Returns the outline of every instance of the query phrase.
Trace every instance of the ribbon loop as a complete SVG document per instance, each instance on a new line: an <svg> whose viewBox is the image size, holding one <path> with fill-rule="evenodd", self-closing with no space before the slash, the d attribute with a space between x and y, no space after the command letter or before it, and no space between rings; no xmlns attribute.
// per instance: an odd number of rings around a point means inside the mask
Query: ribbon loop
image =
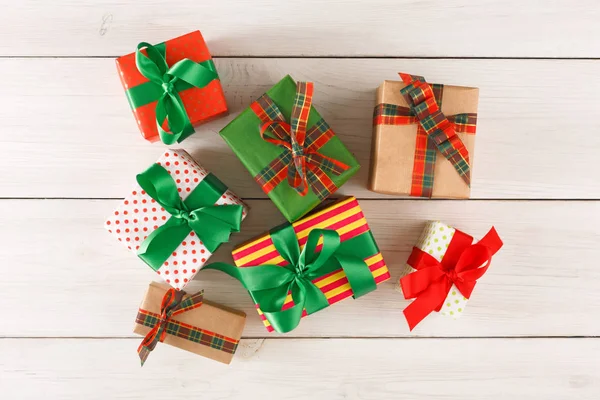
<svg viewBox="0 0 600 400"><path fill-rule="evenodd" d="M286 266L270 265L247 266L240 268L224 263L214 263L204 267L204 269L214 269L224 272L240 281L252 296L255 302L277 332L283 333L291 331L298 326L304 310L309 314L316 312L328 306L329 302L324 294L312 281L317 278L340 268L345 272L354 294L355 299L375 289L376 283L370 270L363 259L337 253L340 247L340 236L335 230L313 229L309 234L304 248L300 250L298 239L292 226L287 224L271 232L272 242L278 252L286 261ZM284 306L288 294L292 294L293 306Z"/></svg>
<svg viewBox="0 0 600 400"><path fill-rule="evenodd" d="M502 243L493 226L486 236L476 244L472 244L472 238L457 230L450 243L442 262L415 246L407 263L416 270L402 278L400 282L405 299L416 299L403 311L411 330L423 319L433 311L439 311L451 288L453 283L465 298L469 300L477 280L487 272L492 256L502 247Z"/></svg>

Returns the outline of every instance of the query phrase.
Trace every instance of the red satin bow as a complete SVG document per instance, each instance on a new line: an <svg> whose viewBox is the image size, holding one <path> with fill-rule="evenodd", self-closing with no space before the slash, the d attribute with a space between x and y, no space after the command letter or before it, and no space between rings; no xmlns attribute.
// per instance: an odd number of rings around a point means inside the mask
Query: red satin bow
<svg viewBox="0 0 600 400"><path fill-rule="evenodd" d="M463 296L469 299L477 281L488 269L492 256L501 248L503 244L494 227L475 245L472 237L458 230L457 229L441 262L418 248L414 247L407 263L417 271L404 276L400 281L405 299L415 299L403 312L411 330L422 320L433 311L440 311L453 283L457 287Z"/></svg>

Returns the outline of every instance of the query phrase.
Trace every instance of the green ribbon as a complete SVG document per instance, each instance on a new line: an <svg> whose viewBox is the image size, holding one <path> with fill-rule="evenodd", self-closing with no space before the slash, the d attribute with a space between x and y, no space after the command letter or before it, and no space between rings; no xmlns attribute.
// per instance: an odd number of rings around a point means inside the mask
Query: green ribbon
<svg viewBox="0 0 600 400"><path fill-rule="evenodd" d="M201 88L206 86L212 81L219 78L214 63L210 60L198 63L186 58L176 62L173 66L169 67L165 59L166 47L164 43L154 46L145 42L137 45L136 56L136 65L141 74L150 81L131 88L126 92L130 103L133 109L157 101L156 110L156 121L158 132L163 143L170 145L181 141L194 132L191 122L178 92L194 87ZM168 122L169 132L162 128L165 118ZM147 56L142 53L142 48L146 48Z"/></svg>
<svg viewBox="0 0 600 400"><path fill-rule="evenodd" d="M300 251L298 240L292 225L286 224L270 233L274 246L279 253L289 264L285 266L267 265L238 267L224 263L213 263L203 268L222 271L240 281L249 292L275 330L280 333L286 333L298 327L304 308L309 315L329 306L329 302L321 290L315 286L312 280L342 268L346 275L352 289L354 299L362 296L376 289L376 283L369 268L362 258L340 251L340 236L335 230L314 229L309 233L305 247ZM289 292L295 305L285 310L281 310ZM321 251L317 253L317 245L320 237L324 238Z"/></svg>
<svg viewBox="0 0 600 400"><path fill-rule="evenodd" d="M214 175L208 174L188 196L184 202L180 197L175 183L168 171L158 164L154 164L136 177L138 183L144 191L167 211L171 216L166 223L155 230L143 241L138 251L138 256L152 268L157 271L192 230L194 232L212 254L223 242L228 242L231 232L239 232L242 219L243 206L239 205L214 205L227 189Z"/></svg>

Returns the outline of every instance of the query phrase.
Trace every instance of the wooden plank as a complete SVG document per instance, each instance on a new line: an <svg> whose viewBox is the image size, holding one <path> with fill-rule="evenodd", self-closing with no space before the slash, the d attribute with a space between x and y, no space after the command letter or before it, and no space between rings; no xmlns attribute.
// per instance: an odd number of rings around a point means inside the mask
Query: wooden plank
<svg viewBox="0 0 600 400"><path fill-rule="evenodd" d="M255 399L266 398L289 399L420 399L443 398L448 400L483 399L563 399L596 400L600 389L600 375L596 363L600 355L600 341L593 339L427 339L421 340L399 339L244 340L231 365L226 366L160 343L142 369L135 351L139 340L73 339L28 340L0 339L0 367L3 392L8 398L62 400L123 398L134 399L183 397L195 392L209 399Z"/></svg>
<svg viewBox="0 0 600 400"><path fill-rule="evenodd" d="M600 321L590 316L600 315L600 271L598 267L600 235L600 202L411 201L362 200L361 204L393 277L375 292L357 300L344 301L305 319L291 335L297 337L349 337L420 336L458 337L471 336L600 336ZM0 306L4 313L0 336L19 337L119 337L130 336L134 317L147 284L157 276L104 231L103 220L117 205L117 201L63 200L5 200L0 202L0 227L4 234L0 254L3 278L0 282ZM432 315L410 334L401 311L408 303L394 287L410 251L426 221L438 218L480 238L494 224L505 241L505 246L495 258L489 271L480 281L463 317L457 322L440 315ZM245 311L249 315L244 337L273 337L264 328L249 297L236 280L215 271L200 272L189 288L190 292L204 288L207 298ZM268 200L249 201L251 210L240 234L235 235L232 244L247 240L280 223L283 219ZM212 260L230 261L231 245L227 245Z"/></svg>
<svg viewBox="0 0 600 400"><path fill-rule="evenodd" d="M228 122L252 101L288 72L298 80L312 80L316 82L315 104L363 166L359 174L341 189L340 194L352 194L362 198L383 197L366 190L370 154L371 122L375 88L385 79L395 79L397 69L422 74L433 82L481 87L480 118L475 156L473 198L600 198L600 166L596 151L600 146L600 136L589 133L600 131L600 121L595 117L600 99L600 61L484 60L255 59L218 59L217 63L232 112L230 116L203 126L196 135L184 142L185 148L243 197L261 198L265 196L217 133ZM129 188L135 174L155 160L163 147L159 144L150 145L142 140L128 106L111 59L1 59L0 72L10 77L0 94L0 103L4 105L4 128L0 134L0 169L12 172L0 174L0 197L121 197Z"/></svg>
<svg viewBox="0 0 600 400"><path fill-rule="evenodd" d="M425 3L408 0L378 0L367 2L352 0L343 3L314 0L306 0L301 3L267 0L226 2L215 0L181 0L175 8L168 0L127 2L104 0L77 2L62 0L46 3L33 0L23 0L19 2L2 2L4 12L0 18L3 28L0 43L0 54L12 56L113 56L128 53L141 41L157 43L196 29L203 31L215 55L333 56L522 57L599 57L600 49L599 10L595 1L539 0L524 2L515 0L476 2L465 0L435 0Z"/></svg>

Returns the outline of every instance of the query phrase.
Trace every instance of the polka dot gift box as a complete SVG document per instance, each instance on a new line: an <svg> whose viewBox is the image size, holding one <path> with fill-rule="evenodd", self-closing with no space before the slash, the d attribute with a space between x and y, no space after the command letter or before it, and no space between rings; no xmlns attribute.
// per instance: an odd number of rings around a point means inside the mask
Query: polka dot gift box
<svg viewBox="0 0 600 400"><path fill-rule="evenodd" d="M192 126L223 116L228 112L225 98L217 72L206 44L200 32L196 31L153 46L147 43L139 43L137 51L116 59L117 68L137 124L144 138L151 142L161 140L167 144L179 143L194 132Z"/></svg>
<svg viewBox="0 0 600 400"><path fill-rule="evenodd" d="M423 319L434 310L450 317L457 318L462 314L478 279L484 274L489 266L492 256L504 245L493 227L479 242L473 243L473 238L465 233L441 222L436 221L428 223L422 233L407 262L408 274L401 278L399 283L405 298L415 300L403 311L411 330Z"/></svg>
<svg viewBox="0 0 600 400"><path fill-rule="evenodd" d="M196 162L183 150L166 150L158 161L145 171L137 176L137 184L105 223L105 228L129 250L135 254L160 275L162 279L176 289L182 289L205 264L221 243L228 241L230 234L239 231L241 222L246 217L248 210L246 205L219 180Z"/></svg>

